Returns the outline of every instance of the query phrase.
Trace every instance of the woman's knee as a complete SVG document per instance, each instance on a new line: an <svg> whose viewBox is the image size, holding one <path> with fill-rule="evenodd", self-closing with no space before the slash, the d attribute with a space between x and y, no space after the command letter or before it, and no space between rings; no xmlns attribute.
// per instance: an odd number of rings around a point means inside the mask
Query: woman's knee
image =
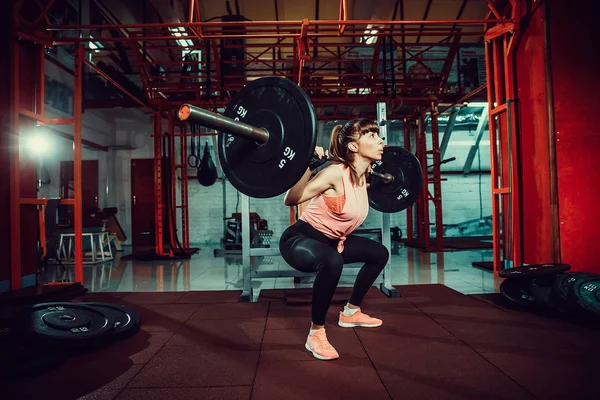
<svg viewBox="0 0 600 400"><path fill-rule="evenodd" d="M389 252L387 248L383 245L380 243L376 243L371 250L372 256L375 263L379 265L383 268L387 263L389 259Z"/></svg>
<svg viewBox="0 0 600 400"><path fill-rule="evenodd" d="M333 250L321 255L319 258L317 272L323 271L332 276L340 276L342 272L344 263L341 255L337 251Z"/></svg>

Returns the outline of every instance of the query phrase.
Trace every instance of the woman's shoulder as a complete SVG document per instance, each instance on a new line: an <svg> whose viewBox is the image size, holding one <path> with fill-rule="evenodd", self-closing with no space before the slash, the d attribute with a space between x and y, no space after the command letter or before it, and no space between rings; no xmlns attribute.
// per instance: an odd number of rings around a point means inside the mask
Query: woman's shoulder
<svg viewBox="0 0 600 400"><path fill-rule="evenodd" d="M319 172L318 175L322 179L326 181L330 184L335 184L342 180L342 169L336 164L329 164Z"/></svg>
<svg viewBox="0 0 600 400"><path fill-rule="evenodd" d="M341 178L342 172L346 167L343 163L332 162L322 170L324 172L331 176L340 176Z"/></svg>

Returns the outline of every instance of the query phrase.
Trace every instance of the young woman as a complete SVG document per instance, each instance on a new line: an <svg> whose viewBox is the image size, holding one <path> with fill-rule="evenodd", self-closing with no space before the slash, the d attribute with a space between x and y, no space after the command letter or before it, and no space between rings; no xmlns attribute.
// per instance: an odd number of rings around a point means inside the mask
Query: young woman
<svg viewBox="0 0 600 400"><path fill-rule="evenodd" d="M317 273L313 286L311 325L305 346L317 359L330 360L340 357L334 347L328 342L324 326L325 318L345 264L359 262L364 263L358 274L350 297L339 317L338 325L342 327L379 327L383 322L361 312L360 305L365 295L386 264L389 257L387 249L381 244L370 239L350 234L366 220L369 209L366 178L372 162L381 159L383 152L383 141L379 136L379 128L372 120L356 119L333 128L329 150L333 163L319 172L314 178L310 179L312 171L327 158L328 154L319 147L314 150L320 161L311 164L301 179L285 194L285 205L291 206L310 201L297 222L285 230L281 237L279 245L282 256L289 265L300 271Z"/></svg>

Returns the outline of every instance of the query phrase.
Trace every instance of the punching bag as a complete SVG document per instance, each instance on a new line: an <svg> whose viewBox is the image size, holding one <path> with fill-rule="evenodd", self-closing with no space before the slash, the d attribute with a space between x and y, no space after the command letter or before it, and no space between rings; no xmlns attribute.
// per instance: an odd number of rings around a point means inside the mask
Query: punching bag
<svg viewBox="0 0 600 400"><path fill-rule="evenodd" d="M204 147L203 156L199 166L197 170L197 178L199 183L204 186L211 186L216 182L217 178L217 172L216 167L210 155L208 147L208 143L206 142Z"/></svg>

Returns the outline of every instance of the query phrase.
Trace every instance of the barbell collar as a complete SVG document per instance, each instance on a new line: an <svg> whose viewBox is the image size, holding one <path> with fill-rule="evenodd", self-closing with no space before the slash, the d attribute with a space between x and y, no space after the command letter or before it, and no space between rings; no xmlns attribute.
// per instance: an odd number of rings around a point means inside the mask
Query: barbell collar
<svg viewBox="0 0 600 400"><path fill-rule="evenodd" d="M254 141L260 144L266 143L269 138L269 133L264 129L260 128L238 121L190 104L183 104L178 111L178 116L181 121L185 121L197 124L205 127L214 129L220 132Z"/></svg>
<svg viewBox="0 0 600 400"><path fill-rule="evenodd" d="M371 171L371 175L372 175L382 180L386 184L392 183L394 180L394 176L388 173L382 173L384 174L375 171Z"/></svg>

